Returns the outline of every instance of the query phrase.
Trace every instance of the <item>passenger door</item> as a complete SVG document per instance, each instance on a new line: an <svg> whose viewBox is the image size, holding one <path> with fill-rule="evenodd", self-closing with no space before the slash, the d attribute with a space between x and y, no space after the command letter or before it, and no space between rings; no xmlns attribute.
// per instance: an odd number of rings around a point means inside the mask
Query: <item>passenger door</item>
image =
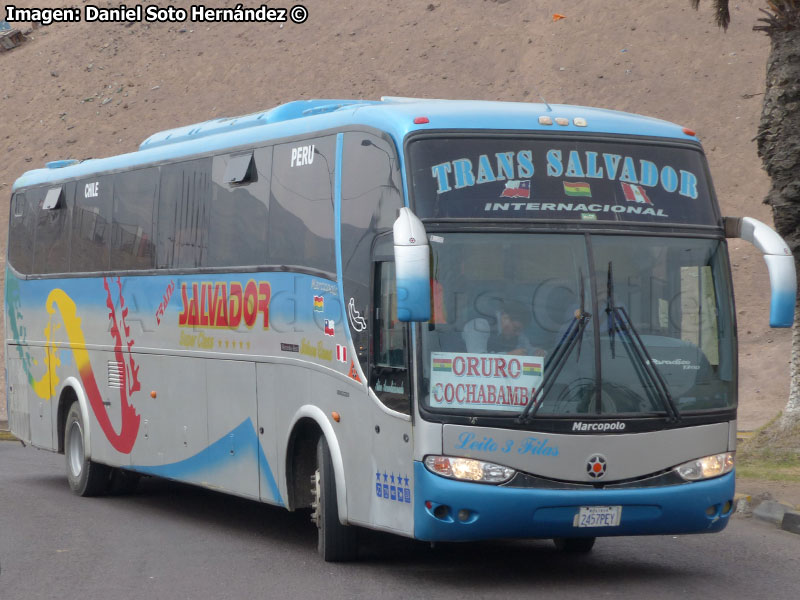
<svg viewBox="0 0 800 600"><path fill-rule="evenodd" d="M407 534L413 533L413 448L411 418L410 336L408 324L397 320L397 298L394 262L378 258L374 265L374 303L372 349L369 373L370 396L375 400L373 447L372 451L374 474L373 507L373 521L376 526Z"/></svg>

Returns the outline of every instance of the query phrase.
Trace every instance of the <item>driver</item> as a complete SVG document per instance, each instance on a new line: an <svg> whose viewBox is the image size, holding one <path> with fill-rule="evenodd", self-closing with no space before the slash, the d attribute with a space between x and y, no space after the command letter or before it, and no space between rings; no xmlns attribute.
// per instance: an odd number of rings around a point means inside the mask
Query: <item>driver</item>
<svg viewBox="0 0 800 600"><path fill-rule="evenodd" d="M488 339L487 350L490 353L503 354L524 355L528 356L541 353L538 349L534 348L524 331L531 321L531 312L523 303L516 301L505 301L499 313L499 320L496 330L492 332Z"/></svg>

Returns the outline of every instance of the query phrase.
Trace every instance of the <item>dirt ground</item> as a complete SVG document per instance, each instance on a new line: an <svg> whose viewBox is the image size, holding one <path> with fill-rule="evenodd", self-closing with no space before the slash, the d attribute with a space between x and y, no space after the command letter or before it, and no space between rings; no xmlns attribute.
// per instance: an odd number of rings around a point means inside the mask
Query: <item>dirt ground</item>
<svg viewBox="0 0 800 600"><path fill-rule="evenodd" d="M309 19L304 24L184 23L66 23L35 29L22 46L0 55L0 243L5 246L10 186L23 172L55 159L98 157L133 151L152 132L219 117L244 114L292 100L320 97L376 99L383 95L464 98L580 104L625 110L679 122L697 131L705 146L724 215L750 215L771 224L770 210L760 203L769 186L753 142L759 118L769 44L767 36L751 31L762 2L743 0L731 4L733 22L726 33L713 26L710 1L694 12L687 2L641 2L576 0L541 3L524 0L465 0L456 4L426 0L376 0L371 2L307 0ZM771 419L786 403L791 332L768 328L768 283L764 261L747 243L731 242L740 344L740 429L754 429ZM19 8L41 7L39 0L15 2ZM75 2L54 0L48 6L71 6ZM187 2L160 2L161 6L189 6ZM554 22L553 12L567 17Z"/></svg>
<svg viewBox="0 0 800 600"><path fill-rule="evenodd" d="M789 506L793 506L796 510L800 510L800 483L785 481L775 481L764 479L737 478L736 485L736 493L751 497L751 504L755 505L762 500L773 500Z"/></svg>

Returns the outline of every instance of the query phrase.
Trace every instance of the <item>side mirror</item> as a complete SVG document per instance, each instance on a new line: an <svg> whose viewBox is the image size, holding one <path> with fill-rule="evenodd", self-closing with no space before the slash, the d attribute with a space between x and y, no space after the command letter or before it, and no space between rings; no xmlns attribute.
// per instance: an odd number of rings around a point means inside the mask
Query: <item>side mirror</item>
<svg viewBox="0 0 800 600"><path fill-rule="evenodd" d="M427 322L431 316L431 296L429 246L424 226L418 217L409 209L405 207L399 210L399 215L393 226L394 249L397 293L397 315L399 320L405 322L414 321Z"/></svg>
<svg viewBox="0 0 800 600"><path fill-rule="evenodd" d="M762 252L769 272L771 292L770 326L774 328L787 328L793 325L797 286L795 263L790 249L781 236L764 223L749 217L734 218L725 216L724 223L726 238L738 238L748 241Z"/></svg>

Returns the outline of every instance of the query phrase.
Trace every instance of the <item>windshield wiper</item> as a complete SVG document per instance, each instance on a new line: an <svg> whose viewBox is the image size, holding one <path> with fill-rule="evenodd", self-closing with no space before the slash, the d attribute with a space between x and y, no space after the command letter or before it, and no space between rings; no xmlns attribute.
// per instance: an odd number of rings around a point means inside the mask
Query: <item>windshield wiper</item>
<svg viewBox="0 0 800 600"><path fill-rule="evenodd" d="M574 316L567 329L546 361L544 367L544 375L540 386L532 395L521 414L517 418L518 423L528 423L534 418L536 414L576 345L580 348L581 341L587 325L592 315L584 310L584 290L582 273L579 273L579 279L580 307L575 311Z"/></svg>
<svg viewBox="0 0 800 600"><path fill-rule="evenodd" d="M611 346L612 358L615 358L614 335L617 331L625 336L623 342L628 350L628 354L640 378L649 380L651 386L645 385L645 389L652 389L665 409L668 421L675 422L682 420L678 409L663 378L624 307L616 306L614 302L614 294L612 262L609 261L607 280L607 306L605 310L608 316L608 326ZM635 355L636 362L632 361Z"/></svg>

